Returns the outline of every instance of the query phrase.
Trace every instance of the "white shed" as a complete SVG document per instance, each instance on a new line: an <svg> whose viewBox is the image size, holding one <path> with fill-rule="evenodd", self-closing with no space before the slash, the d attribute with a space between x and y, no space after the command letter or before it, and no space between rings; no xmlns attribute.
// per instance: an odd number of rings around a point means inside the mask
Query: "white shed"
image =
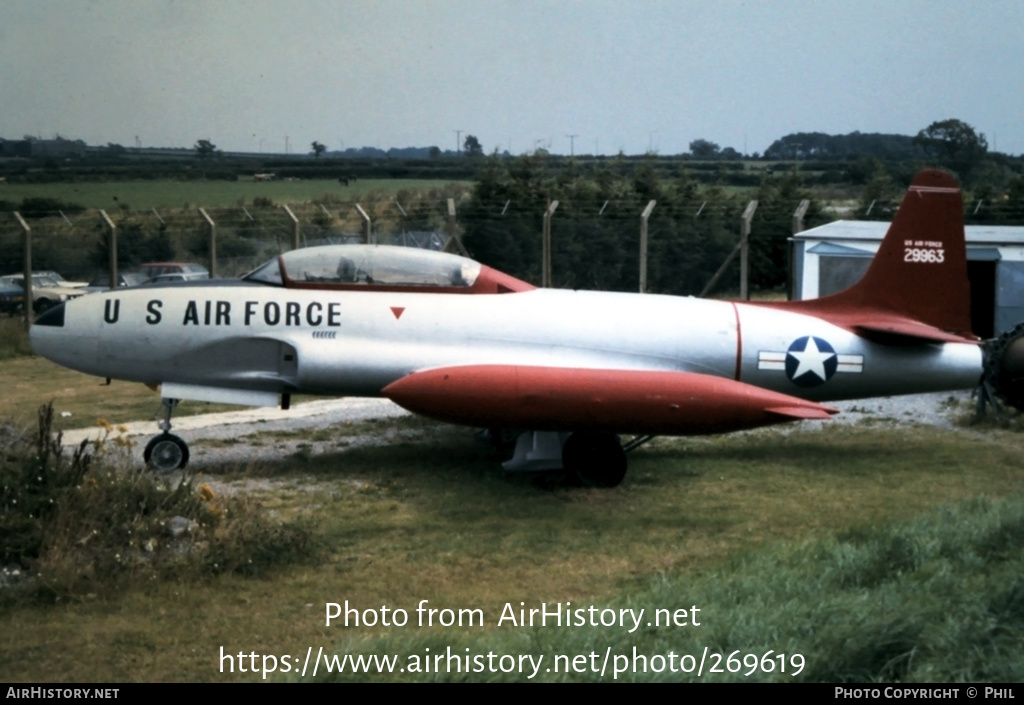
<svg viewBox="0 0 1024 705"><path fill-rule="evenodd" d="M974 332L982 338L993 338L1024 321L1024 226L966 225L965 229L968 261L968 275L971 287L971 313ZM793 236L793 292L796 299L815 298L839 291L853 284L863 275L889 227L889 222L841 220L807 230Z"/></svg>

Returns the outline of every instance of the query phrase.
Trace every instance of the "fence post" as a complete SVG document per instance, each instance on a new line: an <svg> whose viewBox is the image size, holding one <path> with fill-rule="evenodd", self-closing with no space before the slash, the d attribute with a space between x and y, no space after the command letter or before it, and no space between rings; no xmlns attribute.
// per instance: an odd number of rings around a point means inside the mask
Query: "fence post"
<svg viewBox="0 0 1024 705"><path fill-rule="evenodd" d="M300 224L298 219L291 210L289 206L286 203L283 208L292 222L292 249L300 249Z"/></svg>
<svg viewBox="0 0 1024 705"><path fill-rule="evenodd" d="M215 278L217 274L216 228L216 224L206 211L205 208L199 208L198 211L205 220L209 227L209 244L210 270L210 277Z"/></svg>
<svg viewBox="0 0 1024 705"><path fill-rule="evenodd" d="M461 241L458 234L458 227L455 200L452 198L447 198L447 204L449 223L449 236L441 251L450 252L455 251L464 256L469 256L468 252Z"/></svg>
<svg viewBox="0 0 1024 705"><path fill-rule="evenodd" d="M550 201L543 217L542 248L542 287L552 287L551 223L553 215L559 204L558 200Z"/></svg>
<svg viewBox="0 0 1024 705"><path fill-rule="evenodd" d="M758 204L758 200L751 200L744 211L741 222L740 263L741 274L740 289L740 300L749 300L749 238L751 221Z"/></svg>
<svg viewBox="0 0 1024 705"><path fill-rule="evenodd" d="M700 298L706 297L714 288L719 280L742 247L742 242L739 242L734 248L720 266L719 268L698 296Z"/></svg>
<svg viewBox="0 0 1024 705"><path fill-rule="evenodd" d="M23 231L23 279L24 283L23 292L23 309L25 313L25 327L26 331L30 330L32 322L32 315L34 311L31 274L32 270L31 241L31 231L30 227L19 212L15 211L14 215Z"/></svg>
<svg viewBox="0 0 1024 705"><path fill-rule="evenodd" d="M656 200L651 200L647 205L641 215L640 246L640 252L639 293L645 293L647 288L647 271L648 237L648 219L656 204Z"/></svg>
<svg viewBox="0 0 1024 705"><path fill-rule="evenodd" d="M796 242L791 238L787 250L787 270L788 274L787 279L787 300L794 300L795 268L795 256ZM793 215L792 228L792 234L795 236L804 230L804 218L811 202L807 199L802 199L799 204Z"/></svg>
<svg viewBox="0 0 1024 705"><path fill-rule="evenodd" d="M372 225L370 217L362 207L360 204L356 203L355 206L360 215L364 220L365 236L364 234L366 244L372 244Z"/></svg>
<svg viewBox="0 0 1024 705"><path fill-rule="evenodd" d="M804 218L806 213L809 208L810 202L807 198L799 202L799 204L793 215L792 226L792 234L795 235L803 231L804 227Z"/></svg>
<svg viewBox="0 0 1024 705"><path fill-rule="evenodd" d="M450 251L452 241L457 237L457 212L454 198L447 198L447 205L449 237L445 244L444 250Z"/></svg>
<svg viewBox="0 0 1024 705"><path fill-rule="evenodd" d="M109 232L108 264L110 279L110 284L109 288L113 291L117 288L118 272L117 237L117 226L103 209L98 212L107 225Z"/></svg>

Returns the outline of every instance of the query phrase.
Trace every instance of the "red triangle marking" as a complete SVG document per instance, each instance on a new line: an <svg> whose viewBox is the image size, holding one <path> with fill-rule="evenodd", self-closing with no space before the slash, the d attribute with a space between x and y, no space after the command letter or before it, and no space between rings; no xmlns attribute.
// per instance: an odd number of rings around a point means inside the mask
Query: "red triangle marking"
<svg viewBox="0 0 1024 705"><path fill-rule="evenodd" d="M396 320L400 318L404 312L405 307L396 307L394 306L389 308L395 316Z"/></svg>

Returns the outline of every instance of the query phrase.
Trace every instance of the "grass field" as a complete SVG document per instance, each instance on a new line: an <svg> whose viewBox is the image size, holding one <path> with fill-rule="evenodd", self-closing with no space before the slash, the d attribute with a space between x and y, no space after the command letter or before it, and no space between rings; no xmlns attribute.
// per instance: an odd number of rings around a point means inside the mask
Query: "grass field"
<svg viewBox="0 0 1024 705"><path fill-rule="evenodd" d="M268 198L278 204L303 203L329 195L342 200L350 200L374 191L384 191L394 194L403 190L424 191L445 186L449 182L441 181L406 179L360 180L343 185L336 180L307 180L256 182L250 179L235 181L207 181L145 180L122 182L91 182L39 184L0 184L0 199L17 204L29 197L52 198L89 208L106 209L127 208L131 209L216 207L251 204L255 198Z"/></svg>
<svg viewBox="0 0 1024 705"><path fill-rule="evenodd" d="M26 428L35 423L37 406L53 400L57 418L55 424L57 431L94 426L101 417L113 425L135 420L153 419L156 433L156 421L160 416L160 398L158 394L141 384L117 382L107 385L105 380L61 367L39 357L25 356L0 360L0 376L3 380L0 397L0 419L11 422L18 428ZM236 408L202 402L184 402L175 411L175 415L188 415L214 412Z"/></svg>
<svg viewBox="0 0 1024 705"><path fill-rule="evenodd" d="M426 648L545 650L626 645L632 636L602 629L587 642L562 643L554 632L496 626L507 602L517 608L569 602L576 606L620 606L633 600L645 608L682 609L700 601L707 630L688 631L685 644L701 643L719 649L760 628L759 648L799 650L821 678L837 678L820 646L823 634L867 639L860 621L887 620L885 594L848 586L810 588L769 575L790 558L806 557L807 571L822 571L813 561L823 554L856 557L836 536L863 536L891 522L912 520L937 506L984 497L1019 497L1024 471L1019 461L1024 442L1019 434L992 428L952 432L929 428L830 427L822 431L765 431L706 439L660 439L636 452L625 484L609 492L573 487L556 476L506 476L468 430L410 418L372 425L377 434L414 433L380 447L335 447L324 453L261 461L258 436L228 440L253 449L251 463L214 469L205 479L218 495L245 491L258 499L269 516L309 516L321 548L316 558L256 579L233 574L206 576L184 572L172 580L149 581L143 569L135 582L112 589L102 587L52 603L17 604L0 609L0 681L261 681L259 674L220 671L220 652L303 657L309 648L422 652ZM109 416L110 389L95 388L96 380L47 379L46 363L29 357L23 364L0 366L0 390L22 389L3 413L26 416L56 387ZM414 622L421 599L436 609L479 609L487 618L483 628L325 626L326 603L346 603L361 610L405 609ZM928 621L956 594L923 582L898 588L928 609ZM787 620L802 610L785 595L801 595L799 605L827 604L831 614L850 618L811 639L822 612ZM883 541L879 558L857 558L901 572L901 552ZM1005 582L1005 567L989 566L972 548L974 574ZM718 599L747 602L757 615L777 614L777 621L753 622ZM754 586L773 582L775 593L755 598ZM675 642L671 632L660 632L658 644L667 651ZM930 527L909 541L930 547ZM999 550L1019 555L1021 543L1012 541ZM963 561L941 570L960 576ZM33 378L37 394L18 385ZM900 630L878 638L904 638Z"/></svg>

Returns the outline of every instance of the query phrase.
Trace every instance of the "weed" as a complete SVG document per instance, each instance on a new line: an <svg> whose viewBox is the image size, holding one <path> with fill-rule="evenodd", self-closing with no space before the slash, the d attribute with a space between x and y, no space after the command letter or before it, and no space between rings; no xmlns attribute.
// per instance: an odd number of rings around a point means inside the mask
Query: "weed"
<svg viewBox="0 0 1024 705"><path fill-rule="evenodd" d="M958 423L962 426L980 429L1000 429L1015 432L1024 432L1024 413L1010 407L1004 407L1001 411L987 413L979 415L974 411L962 413L958 418Z"/></svg>
<svg viewBox="0 0 1024 705"><path fill-rule="evenodd" d="M234 499L224 507L224 514L231 517L232 521L223 523L212 532L207 549L203 552L201 560L202 568L208 573L221 573L228 572L246 576L264 576L272 569L280 565L298 561L313 555L317 549L313 523L307 517L284 523L268 518L257 501L246 495Z"/></svg>
<svg viewBox="0 0 1024 705"><path fill-rule="evenodd" d="M192 478L183 473L174 481L160 479L145 469L128 467L121 452L130 445L113 426L100 442L83 442L69 458L53 428L52 404L39 409L37 433L33 436L4 427L5 451L0 460L0 563L17 565L35 578L21 582L19 591L5 591L4 601L25 597L50 602L107 593L136 579L178 578L184 568L198 564L202 573L236 572L245 575L264 574L271 566L303 559L314 549L312 525L305 519L282 523L268 519L252 498L218 497L207 483L195 488Z"/></svg>
<svg viewBox="0 0 1024 705"><path fill-rule="evenodd" d="M29 342L28 335L23 322L20 317L5 317L0 318L0 360L33 355L33 351Z"/></svg>

